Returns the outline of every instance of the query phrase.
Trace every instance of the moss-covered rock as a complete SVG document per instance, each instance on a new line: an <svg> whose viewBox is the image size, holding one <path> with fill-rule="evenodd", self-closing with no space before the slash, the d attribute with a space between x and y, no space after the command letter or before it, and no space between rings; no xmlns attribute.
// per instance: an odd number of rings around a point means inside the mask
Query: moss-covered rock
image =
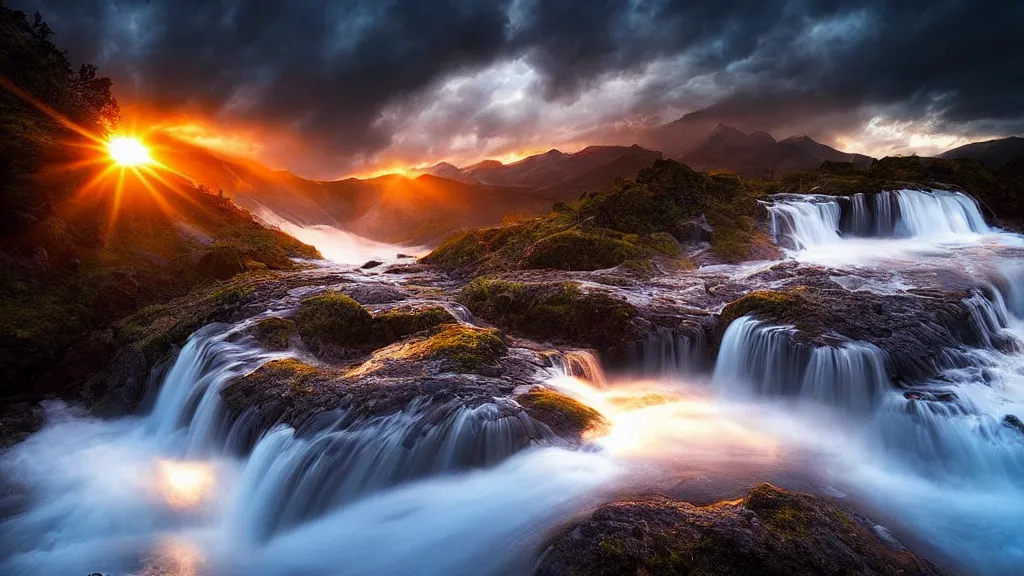
<svg viewBox="0 0 1024 576"><path fill-rule="evenodd" d="M402 308L389 310L378 314L373 317L371 329L371 344L377 347L389 344L416 333L445 324L454 324L458 321L448 312L444 308L436 306L422 309Z"/></svg>
<svg viewBox="0 0 1024 576"><path fill-rule="evenodd" d="M218 245L201 253L196 261L196 269L198 273L205 277L224 280L245 271L246 267L238 250L230 246Z"/></svg>
<svg viewBox="0 0 1024 576"><path fill-rule="evenodd" d="M283 350L289 347L291 338L297 333L297 328L295 322L291 320L275 317L271 317L262 320L252 327L251 331L254 337L258 341L265 347L270 350Z"/></svg>
<svg viewBox="0 0 1024 576"><path fill-rule="evenodd" d="M581 437L588 432L601 430L607 426L608 422L598 411L583 404L568 396L549 389L535 387L527 393L514 398L531 417L546 424L557 434L563 437Z"/></svg>
<svg viewBox="0 0 1024 576"><path fill-rule="evenodd" d="M751 314L769 322L793 325L805 335L811 337L819 336L826 327L817 322L814 312L819 308L806 296L807 289L800 287L786 291L762 290L752 292L725 306L720 315L720 323L723 330L736 319Z"/></svg>
<svg viewBox="0 0 1024 576"><path fill-rule="evenodd" d="M597 270L614 267L631 258L638 258L644 253L639 247L626 241L604 234L573 229L543 238L530 246L519 263L519 267L527 269L553 269L583 271Z"/></svg>
<svg viewBox="0 0 1024 576"><path fill-rule="evenodd" d="M895 548L875 534L869 521L826 498L782 490L763 483L742 500L699 507L663 496L606 505L556 541L542 559L536 573L540 576L607 576L625 574L643 574L647 576L706 575L742 576L749 574L772 576L867 575L941 575L943 570L905 550Z"/></svg>
<svg viewBox="0 0 1024 576"><path fill-rule="evenodd" d="M406 346L403 350L403 357L416 360L441 360L449 364L455 369L462 372L474 372L488 366L495 366L500 358L507 352L507 347L499 330L479 328L457 324L451 324L442 327L427 339Z"/></svg>
<svg viewBox="0 0 1024 576"><path fill-rule="evenodd" d="M465 287L456 298L476 315L510 332L541 340L560 341L596 348L610 359L621 359L638 336L632 321L638 314L638 310L630 304L603 292L582 290L576 283L531 283L513 282L485 277L479 277Z"/></svg>
<svg viewBox="0 0 1024 576"><path fill-rule="evenodd" d="M301 301L295 317L298 332L307 344L317 346L335 346L345 348L366 348L370 343L372 316L366 309L350 297L339 293L330 292L306 298Z"/></svg>

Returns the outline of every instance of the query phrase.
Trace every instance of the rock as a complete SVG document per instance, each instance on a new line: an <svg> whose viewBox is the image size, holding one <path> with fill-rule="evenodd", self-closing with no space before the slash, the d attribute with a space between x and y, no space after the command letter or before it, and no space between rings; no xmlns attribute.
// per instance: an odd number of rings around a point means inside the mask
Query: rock
<svg viewBox="0 0 1024 576"><path fill-rule="evenodd" d="M941 575L944 571L906 551L895 550L872 530L873 524L826 498L781 490L769 484L760 484L744 500L699 506L660 496L605 505L557 539L539 561L536 575L555 576L641 574L652 576L692 574L756 574L768 576L806 576L828 574L899 575Z"/></svg>
<svg viewBox="0 0 1024 576"><path fill-rule="evenodd" d="M597 411L561 393L541 387L534 387L527 392L514 398L526 411L533 418L548 425L558 436L580 438L588 432L604 429L609 425L606 419Z"/></svg>
<svg viewBox="0 0 1024 576"><path fill-rule="evenodd" d="M25 402L19 402L0 407L0 449L7 448L24 440L43 426L45 416L43 408L37 403Z"/></svg>
<svg viewBox="0 0 1024 576"><path fill-rule="evenodd" d="M475 315L495 324L504 330L537 339L566 342L596 349L612 361L624 359L640 336L633 322L640 312L629 303L602 291L583 290L578 284L570 282L513 282L485 277L480 277L464 287L456 299Z"/></svg>
<svg viewBox="0 0 1024 576"><path fill-rule="evenodd" d="M883 295L868 291L850 291L840 288L821 287L833 285L826 272L810 276L818 283L814 286L801 286L784 290L761 290L749 293L723 307L716 332L719 340L732 320L749 314L766 323L794 326L797 331L792 340L799 345L836 346L851 341L867 342L877 346L887 353L887 369L896 379L908 382L919 382L936 376L942 369L966 367L966 362L959 355L946 353L949 349L961 345L980 347L990 340L999 345L998 339L985 333L987 327L978 324L964 300L971 294L966 291L919 290L911 293Z"/></svg>
<svg viewBox="0 0 1024 576"><path fill-rule="evenodd" d="M414 258L416 257L406 254L402 253L398 253L395 258L404 259L409 259Z"/></svg>
<svg viewBox="0 0 1024 576"><path fill-rule="evenodd" d="M342 288L342 291L360 304L365 305L385 304L400 301L408 298L410 296L405 291L390 285L374 283L358 283Z"/></svg>
<svg viewBox="0 0 1024 576"><path fill-rule="evenodd" d="M286 350L290 345L290 340L297 332L296 323L291 320L274 317L270 317L260 321L250 329L253 337L269 350Z"/></svg>
<svg viewBox="0 0 1024 576"><path fill-rule="evenodd" d="M217 245L203 252L199 257L196 263L196 270L202 277L220 279L228 279L237 274L244 272L246 268L240 253L233 247L221 245Z"/></svg>
<svg viewBox="0 0 1024 576"><path fill-rule="evenodd" d="M1024 435L1024 423L1016 415L1008 414L1003 417L1002 422L1003 425L1015 430L1020 433Z"/></svg>
<svg viewBox="0 0 1024 576"><path fill-rule="evenodd" d="M383 261L371 260L362 265L360 269L370 269L375 268L383 264Z"/></svg>

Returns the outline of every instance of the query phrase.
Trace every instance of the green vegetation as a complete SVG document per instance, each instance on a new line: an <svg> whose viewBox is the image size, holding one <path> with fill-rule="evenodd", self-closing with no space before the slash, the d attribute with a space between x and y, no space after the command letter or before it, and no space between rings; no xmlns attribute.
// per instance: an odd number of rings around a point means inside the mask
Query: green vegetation
<svg viewBox="0 0 1024 576"><path fill-rule="evenodd" d="M703 215L715 229L710 238L714 254L730 262L746 259L755 234L754 219L757 203L742 181L734 176L697 173L676 162L661 160L641 171L633 181L621 181L604 192L589 194L570 205L561 203L546 217L516 222L499 227L463 232L449 238L420 261L447 269L475 268L484 270L550 268L568 270L596 270L617 266L625 262L649 260L656 256L676 258L680 255L677 239L687 238L686 223Z"/></svg>
<svg viewBox="0 0 1024 576"><path fill-rule="evenodd" d="M372 345L377 346L387 345L413 334L445 324L452 324L457 323L456 319L442 307L431 307L417 310L399 309L389 310L374 316L370 339Z"/></svg>
<svg viewBox="0 0 1024 576"><path fill-rule="evenodd" d="M752 292L725 306L720 315L719 327L722 332L735 320L751 313L760 320L777 324L787 324L796 327L804 337L813 338L821 335L827 328L827 323L820 319L829 313L821 305L808 297L806 288L798 287L785 291L763 290Z"/></svg>
<svg viewBox="0 0 1024 576"><path fill-rule="evenodd" d="M283 385L293 392L303 393L311 391L310 384L317 378L320 373L317 368L293 358L286 358L267 362L251 373L242 378L249 384L254 385L258 388L263 388L272 385L276 387Z"/></svg>
<svg viewBox="0 0 1024 576"><path fill-rule="evenodd" d="M870 574L887 575L940 575L944 572L904 550L893 550L875 534L865 522L852 520L830 500L812 495L785 491L763 483L754 488L748 497L736 502L723 502L700 507L663 497L609 504L601 508L580 528L567 533L553 545L537 572L542 576L608 576L622 574L642 574L648 576L739 576L749 574L772 576L801 576Z"/></svg>
<svg viewBox="0 0 1024 576"><path fill-rule="evenodd" d="M295 322L286 319L275 317L271 317L259 321L251 330L254 337L265 347L270 350L283 350L289 347L291 337L297 333L297 328Z"/></svg>
<svg viewBox="0 0 1024 576"><path fill-rule="evenodd" d="M75 395L84 383L104 369L119 341L112 336L118 323L134 312L196 291L205 306L221 281L251 269L292 269L291 257L317 257L316 250L277 230L268 229L230 201L168 175L168 186L156 182L157 196L129 174L119 195L117 173L106 179L96 178L107 166L96 161L101 153L92 141L54 116L63 118L102 141L118 126L118 107L110 92L111 82L90 65L74 70L64 53L51 43L52 32L42 20L0 5L0 171L0 397L21 396L34 399L48 394ZM215 298L230 300L247 296L229 289ZM57 115L46 114L30 100L46 106Z"/></svg>
<svg viewBox="0 0 1024 576"><path fill-rule="evenodd" d="M330 292L303 299L295 318L298 331L304 341L311 344L330 345L353 348L362 348L368 346L372 317L369 312L349 296L334 292Z"/></svg>
<svg viewBox="0 0 1024 576"><path fill-rule="evenodd" d="M480 276L465 287L456 299L476 315L510 332L537 339L566 341L598 349L613 359L620 358L625 354L627 346L637 335L631 321L638 315L637 309L629 303L602 292L584 291L576 283L519 283Z"/></svg>
<svg viewBox="0 0 1024 576"><path fill-rule="evenodd" d="M561 435L572 434L579 436L589 431L602 428L608 424L605 418L597 411L563 394L552 390L541 388L535 388L526 394L516 397L516 401L534 418L548 425L552 430Z"/></svg>
<svg viewBox="0 0 1024 576"><path fill-rule="evenodd" d="M445 324L455 323L456 319L441 307L432 307L418 310L404 309L390 310L374 316L349 296L334 291L302 299L295 319L298 331L305 342L321 346L328 345L359 350L369 350L388 345L407 336Z"/></svg>
<svg viewBox="0 0 1024 576"><path fill-rule="evenodd" d="M500 332L494 329L484 329L458 324L451 324L443 326L427 339L414 343L404 350L403 357L414 359L437 359L447 361L460 372L474 372L485 366L494 366L507 351L507 347Z"/></svg>

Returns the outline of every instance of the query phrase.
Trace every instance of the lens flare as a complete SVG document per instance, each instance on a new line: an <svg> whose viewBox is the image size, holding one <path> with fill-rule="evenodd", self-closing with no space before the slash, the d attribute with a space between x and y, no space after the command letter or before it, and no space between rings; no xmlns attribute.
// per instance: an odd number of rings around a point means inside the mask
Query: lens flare
<svg viewBox="0 0 1024 576"><path fill-rule="evenodd" d="M200 504L210 496L215 483L215 476L209 465L201 462L182 462L162 460L158 462L159 485L161 493L169 505L175 508L193 508Z"/></svg>
<svg viewBox="0 0 1024 576"><path fill-rule="evenodd" d="M152 162L148 148L137 138L124 136L112 138L107 145L108 153L111 159L117 164L121 166L128 167L147 164Z"/></svg>

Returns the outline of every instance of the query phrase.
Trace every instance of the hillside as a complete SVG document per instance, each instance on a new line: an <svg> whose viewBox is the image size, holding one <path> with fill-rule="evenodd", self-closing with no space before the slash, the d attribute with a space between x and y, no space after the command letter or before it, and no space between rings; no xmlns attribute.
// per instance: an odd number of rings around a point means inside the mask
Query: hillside
<svg viewBox="0 0 1024 576"><path fill-rule="evenodd" d="M1000 168L1015 160L1024 159L1024 137L1014 136L1005 138L973 143L958 147L943 153L939 157L945 159L974 159L990 168Z"/></svg>
<svg viewBox="0 0 1024 576"><path fill-rule="evenodd" d="M277 230L266 228L232 202L160 168L127 169L115 167L104 147L119 121L118 106L110 92L111 82L86 65L75 73L65 55L51 43L49 27L37 17L31 21L22 13L0 6L0 78L6 79L0 90L0 180L2 187L0 263L0 398L37 398L51 393L78 394L83 383L104 367L116 338L110 327L121 318L141 308L198 290L217 290L218 282L236 274L294 267L291 257L318 257L316 250Z"/></svg>

